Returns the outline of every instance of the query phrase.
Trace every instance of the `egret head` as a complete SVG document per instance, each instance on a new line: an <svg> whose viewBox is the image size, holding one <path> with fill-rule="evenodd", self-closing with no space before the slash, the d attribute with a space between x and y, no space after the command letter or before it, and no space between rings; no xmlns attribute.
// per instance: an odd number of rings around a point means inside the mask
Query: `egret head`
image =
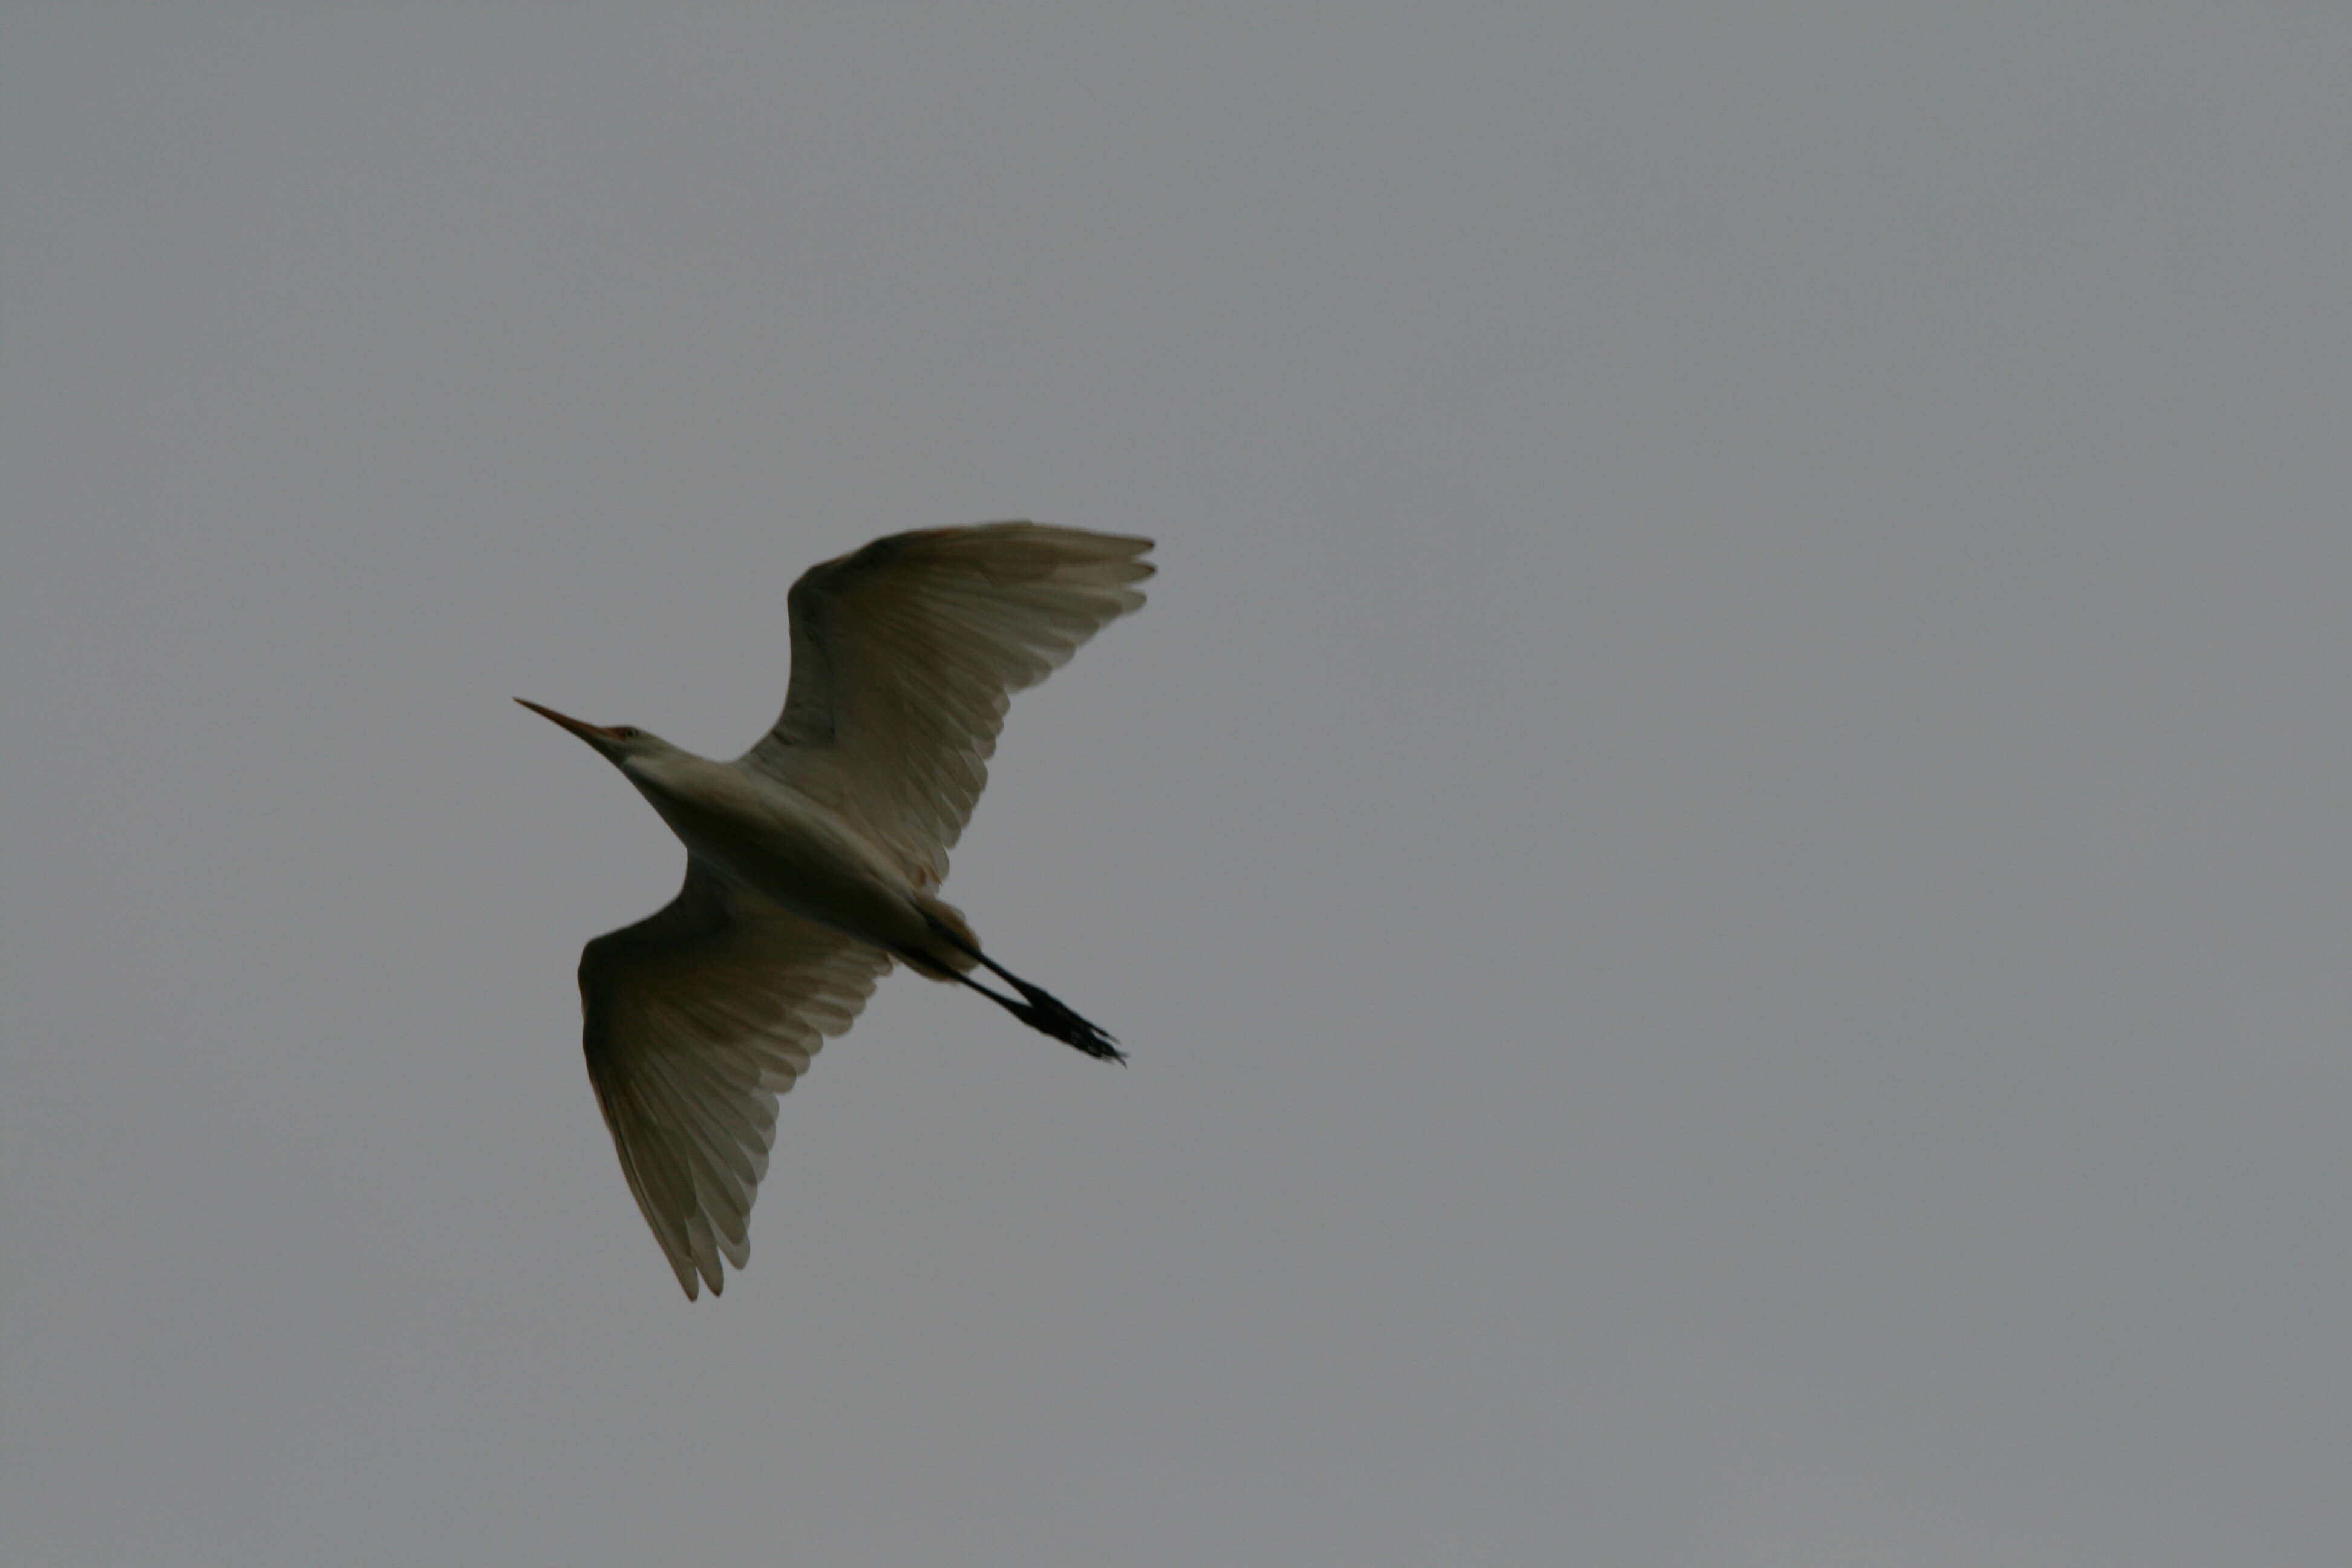
<svg viewBox="0 0 2352 1568"><path fill-rule="evenodd" d="M646 731L629 725L605 727L590 724L519 697L514 700L578 736L617 765L632 756L667 749L667 743Z"/></svg>

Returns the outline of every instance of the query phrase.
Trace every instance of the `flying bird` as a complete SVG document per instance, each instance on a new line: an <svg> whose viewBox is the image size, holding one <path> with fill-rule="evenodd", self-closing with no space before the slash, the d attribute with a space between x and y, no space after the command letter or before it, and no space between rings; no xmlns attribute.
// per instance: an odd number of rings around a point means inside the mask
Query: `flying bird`
<svg viewBox="0 0 2352 1568"><path fill-rule="evenodd" d="M632 725L599 726L516 699L584 741L622 772L688 848L688 870L677 898L648 918L589 942L579 964L588 1072L630 1189L688 1298L722 1289L722 1261L746 1266L750 1212L772 1145L777 1100L807 1068L824 1038L845 1033L893 962L985 995L1025 1024L1097 1059L1124 1060L1113 1037L988 956L964 916L936 893L981 791L1011 694L1040 682L1106 624L1141 606L1152 541L1015 521L896 533L808 570L788 593L792 668L782 716L750 751L731 761L704 759ZM1009 995L974 976L982 969L1012 988Z"/></svg>

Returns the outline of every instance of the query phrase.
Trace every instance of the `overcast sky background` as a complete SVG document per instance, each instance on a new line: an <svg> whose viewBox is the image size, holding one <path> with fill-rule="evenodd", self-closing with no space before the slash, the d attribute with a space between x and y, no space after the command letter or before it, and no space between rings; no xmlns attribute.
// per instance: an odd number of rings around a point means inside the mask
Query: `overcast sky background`
<svg viewBox="0 0 2352 1568"><path fill-rule="evenodd" d="M8 7L0 23L0 682L7 710L5 1026L0 1058L0 1559L29 1564L1119 1563L2294 1564L2343 1563L2352 1537L2352 23L2339 5L1912 5L1726 6ZM510 695L731 756L772 720L786 679L785 590L802 568L887 531L1009 515L1157 537L1152 603L1020 702L948 889L1002 956L1123 1037L1134 1065L1111 1071L902 972L785 1103L748 1271L689 1306L628 1197L579 1059L578 948L671 897L681 852L620 777Z"/></svg>

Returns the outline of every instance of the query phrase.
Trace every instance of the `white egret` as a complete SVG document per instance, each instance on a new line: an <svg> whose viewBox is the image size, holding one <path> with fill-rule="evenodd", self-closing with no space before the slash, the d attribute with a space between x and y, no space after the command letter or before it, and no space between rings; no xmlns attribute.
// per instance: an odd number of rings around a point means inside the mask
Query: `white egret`
<svg viewBox="0 0 2352 1568"><path fill-rule="evenodd" d="M633 726L597 727L517 699L578 736L617 767L683 841L689 858L681 892L654 916L589 942L579 964L588 1071L630 1188L688 1297L722 1289L721 1258L741 1268L748 1258L748 1217L772 1145L777 1097L803 1074L824 1038L845 1033L892 962L982 993L1026 1024L1098 1059L1123 1060L1111 1036L987 957L963 915L935 894L984 782L1010 694L1041 681L1104 625L1140 606L1150 541L1016 521L890 535L806 572L788 594L793 665L782 715L751 750L730 763L701 758ZM1018 994L1009 996L973 979L974 969L988 969Z"/></svg>

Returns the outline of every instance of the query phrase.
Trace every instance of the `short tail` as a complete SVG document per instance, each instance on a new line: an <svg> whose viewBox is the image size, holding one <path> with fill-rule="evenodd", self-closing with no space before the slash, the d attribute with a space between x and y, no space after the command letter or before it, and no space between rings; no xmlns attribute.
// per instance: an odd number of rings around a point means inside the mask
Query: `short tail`
<svg viewBox="0 0 2352 1568"><path fill-rule="evenodd" d="M929 894L918 894L916 902L931 939L923 950L909 948L898 952L898 957L929 979L955 983L974 968L979 959L978 939L959 910Z"/></svg>
<svg viewBox="0 0 2352 1568"><path fill-rule="evenodd" d="M1049 994L1013 974L982 952L969 927L959 917L952 926L934 914L929 921L932 933L959 953L1001 978L1019 994L1016 1000L976 981L960 969L937 977L950 978L989 998L1024 1024L1097 1059L1122 1062L1126 1059L1115 1038Z"/></svg>

